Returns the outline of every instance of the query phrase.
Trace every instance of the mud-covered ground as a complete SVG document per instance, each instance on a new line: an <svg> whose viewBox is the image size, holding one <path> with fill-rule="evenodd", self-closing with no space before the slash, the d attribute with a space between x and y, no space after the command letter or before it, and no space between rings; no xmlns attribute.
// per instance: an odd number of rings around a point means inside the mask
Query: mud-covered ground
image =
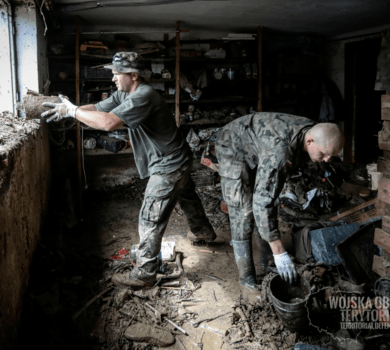
<svg viewBox="0 0 390 350"><path fill-rule="evenodd" d="M68 215L61 210L60 199L54 203L46 224L45 235L35 254L29 288L25 299L21 330L20 348L61 349L115 349L119 350L138 349L157 349L161 347L127 340L125 332L130 325L142 323L160 330L168 330L175 336L175 343L168 348L177 350L190 349L272 349L284 350L293 349L296 342L300 341L321 345L329 343L329 336L314 331L309 335L301 336L286 329L276 315L265 294L260 302L248 305L240 296L237 269L232 248L229 243L231 230L223 221L223 231L217 230L218 240L206 246L193 246L185 239L188 227L178 208L173 212L163 240L176 242L176 251L181 252L184 273L174 281L180 281L179 286L167 287L160 285L146 292L134 292L120 291L111 283L110 278L114 272L129 270L133 266L128 256L121 260L110 259L117 251L124 248L130 252L131 245L138 243L138 217L146 181L134 179L132 184L115 188L109 191L88 193L84 205L84 218L74 226L69 224ZM174 261L165 264L165 274L178 274L178 269ZM247 334L245 323L237 311L238 306L248 318L251 335ZM218 215L215 202L208 200L208 214ZM147 307L146 302L165 315L161 320ZM163 318L168 318L186 331L188 335L183 334ZM201 322L197 327L191 323L219 316L214 320ZM262 291L266 290L266 278L261 285ZM259 254L255 250L254 259L258 262ZM209 188L210 194L216 189Z"/></svg>

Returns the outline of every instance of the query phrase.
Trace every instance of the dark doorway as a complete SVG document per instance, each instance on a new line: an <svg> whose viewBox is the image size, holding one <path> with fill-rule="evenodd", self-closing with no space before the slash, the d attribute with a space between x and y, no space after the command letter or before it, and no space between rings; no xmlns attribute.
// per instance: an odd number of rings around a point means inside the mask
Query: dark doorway
<svg viewBox="0 0 390 350"><path fill-rule="evenodd" d="M385 91L374 91L377 66L377 58L380 52L381 46L381 37L364 40L358 42L348 43L345 46L345 78L346 85L345 98L347 109L347 114L345 124L346 143L344 156L344 160L350 162L368 163L375 162L380 154L378 143L378 133L381 129L381 96Z"/></svg>

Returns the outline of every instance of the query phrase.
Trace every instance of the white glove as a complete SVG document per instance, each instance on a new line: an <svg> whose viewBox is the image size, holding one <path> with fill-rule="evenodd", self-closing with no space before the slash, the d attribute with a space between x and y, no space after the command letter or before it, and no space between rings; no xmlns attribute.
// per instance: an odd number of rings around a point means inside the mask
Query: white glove
<svg viewBox="0 0 390 350"><path fill-rule="evenodd" d="M273 255L276 266L278 270L279 275L286 281L290 283L296 282L297 278L297 274L294 263L291 260L287 252L283 253L278 255Z"/></svg>
<svg viewBox="0 0 390 350"><path fill-rule="evenodd" d="M45 121L49 122L48 123L54 120L56 122L61 120L64 118L75 118L76 110L78 106L73 105L67 98L66 96L60 94L59 97L61 101L61 103L54 103L46 102L42 104L44 106L54 108L41 114L41 117L46 117L50 115L55 114Z"/></svg>

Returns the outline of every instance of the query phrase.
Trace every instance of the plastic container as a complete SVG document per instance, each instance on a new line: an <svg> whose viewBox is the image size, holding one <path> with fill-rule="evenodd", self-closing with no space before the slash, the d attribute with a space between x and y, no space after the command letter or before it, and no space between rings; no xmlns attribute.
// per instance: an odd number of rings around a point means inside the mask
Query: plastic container
<svg viewBox="0 0 390 350"><path fill-rule="evenodd" d="M369 164L365 167L367 168L367 172L371 177L371 190L376 191L377 189L378 191L379 181L383 174L382 173L377 171L377 164L375 163L371 163L373 164Z"/></svg>
<svg viewBox="0 0 390 350"><path fill-rule="evenodd" d="M270 291L270 296L272 303L275 308L276 313L282 322L290 331L294 332L305 333L308 329L309 323L306 305L305 306L307 298L310 294L310 284L305 279L300 278L298 283L294 285L290 284L282 279L278 274L271 280L269 289Z"/></svg>

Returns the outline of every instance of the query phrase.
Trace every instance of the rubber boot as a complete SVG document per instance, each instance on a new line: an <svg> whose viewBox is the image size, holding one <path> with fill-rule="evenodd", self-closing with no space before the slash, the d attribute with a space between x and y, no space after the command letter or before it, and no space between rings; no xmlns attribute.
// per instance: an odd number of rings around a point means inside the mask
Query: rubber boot
<svg viewBox="0 0 390 350"><path fill-rule="evenodd" d="M112 276L111 281L120 289L128 288L133 290L146 289L152 287L156 281L156 275L150 276L143 273L141 269L137 269L136 266L131 272L117 273Z"/></svg>
<svg viewBox="0 0 390 350"><path fill-rule="evenodd" d="M250 303L254 303L259 300L260 296L260 291L256 287L256 272L253 261L252 248L252 244L251 240L247 240L243 241L231 241L234 251L235 258L239 273L239 277L240 289L242 296L244 300Z"/></svg>
<svg viewBox="0 0 390 350"><path fill-rule="evenodd" d="M259 266L260 267L259 271L258 271L261 278L263 278L267 273L266 269L268 266L270 260L273 260L273 254L270 246L268 242L261 238L259 234L255 234L256 245L257 244L258 245L260 253L260 257Z"/></svg>

